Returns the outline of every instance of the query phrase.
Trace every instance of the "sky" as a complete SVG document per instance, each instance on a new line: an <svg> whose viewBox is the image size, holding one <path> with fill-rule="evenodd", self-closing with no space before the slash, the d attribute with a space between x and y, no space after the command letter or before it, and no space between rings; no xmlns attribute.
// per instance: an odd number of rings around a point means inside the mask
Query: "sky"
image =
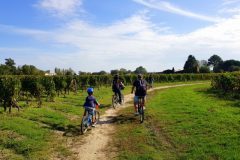
<svg viewBox="0 0 240 160"><path fill-rule="evenodd" d="M129 70L134 70L139 66L145 67L148 71L157 72L174 67L178 70L182 69L187 58L191 54L195 56L197 60L206 60L215 53L225 60L232 59L240 60L240 0L203 0L199 1L187 0L87 0L25 0L21 1L11 0L0 0L0 63L3 64L6 58L12 58L18 66L26 64L31 64L43 70L54 70L55 67L62 68L71 68L77 72L81 71L94 72L104 70L108 72L114 69L125 68Z"/></svg>

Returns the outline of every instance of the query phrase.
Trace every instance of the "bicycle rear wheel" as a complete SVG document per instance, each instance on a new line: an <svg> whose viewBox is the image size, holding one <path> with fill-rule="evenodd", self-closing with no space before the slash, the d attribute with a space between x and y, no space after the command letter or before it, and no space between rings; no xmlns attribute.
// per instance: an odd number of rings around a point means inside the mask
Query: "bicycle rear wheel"
<svg viewBox="0 0 240 160"><path fill-rule="evenodd" d="M140 123L143 123L144 119L144 108L143 107L144 97L139 97L138 102L138 110L140 119Z"/></svg>
<svg viewBox="0 0 240 160"><path fill-rule="evenodd" d="M86 133L86 132L88 128L88 116L84 116L82 120L80 129L82 134Z"/></svg>
<svg viewBox="0 0 240 160"><path fill-rule="evenodd" d="M144 112L143 105L141 105L139 109L140 123L143 123L144 121Z"/></svg>

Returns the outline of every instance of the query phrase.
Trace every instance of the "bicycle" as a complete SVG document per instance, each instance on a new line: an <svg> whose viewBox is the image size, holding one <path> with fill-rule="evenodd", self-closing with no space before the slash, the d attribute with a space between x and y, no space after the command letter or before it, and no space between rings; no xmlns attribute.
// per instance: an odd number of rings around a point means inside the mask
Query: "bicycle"
<svg viewBox="0 0 240 160"><path fill-rule="evenodd" d="M92 127L92 125L96 125L99 121L100 118L100 114L98 110L97 112L98 107L95 108L97 109L93 108L87 108L86 114L87 115L83 116L81 124L81 128L80 129L82 134L86 133L88 129ZM95 119L95 121L93 124L93 118ZM93 117L93 113L94 113L94 116L96 117Z"/></svg>
<svg viewBox="0 0 240 160"><path fill-rule="evenodd" d="M143 103L144 105L143 101L144 103L144 97L140 96L142 97L138 97L138 111L140 118L140 123L143 123L144 119L144 108Z"/></svg>
<svg viewBox="0 0 240 160"><path fill-rule="evenodd" d="M119 96L116 94L115 93L112 97L112 105L115 110L118 104L122 104L124 103L124 96L125 95L121 94L121 103L119 101Z"/></svg>

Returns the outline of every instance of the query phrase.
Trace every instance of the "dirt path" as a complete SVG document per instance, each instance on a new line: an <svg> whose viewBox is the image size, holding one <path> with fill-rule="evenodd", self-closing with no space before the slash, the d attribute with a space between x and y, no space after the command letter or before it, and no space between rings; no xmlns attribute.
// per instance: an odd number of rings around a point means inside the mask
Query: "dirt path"
<svg viewBox="0 0 240 160"><path fill-rule="evenodd" d="M114 117L115 117L119 116L117 114L119 110L129 106L126 105L122 105L124 106L119 107L116 109L108 109L105 113L105 114L101 116L100 121L100 123L91 131L87 133L81 142L73 142L72 146L72 150L75 154L76 160L94 160L99 158L100 159L104 160L109 159L115 159L113 158L117 155L116 154L107 152L107 149L108 145L111 141L111 135L114 134L115 129L113 124L114 122ZM187 86L199 84L203 84L201 83L196 83L192 84L182 84L169 86L165 86L157 87L148 91L149 92L162 89L179 87L183 86ZM134 99L132 94L125 96L125 103L130 102Z"/></svg>

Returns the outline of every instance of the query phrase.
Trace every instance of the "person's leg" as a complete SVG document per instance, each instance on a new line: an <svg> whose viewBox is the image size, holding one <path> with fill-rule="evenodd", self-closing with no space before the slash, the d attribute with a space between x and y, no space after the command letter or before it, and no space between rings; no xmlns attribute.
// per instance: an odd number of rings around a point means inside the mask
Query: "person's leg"
<svg viewBox="0 0 240 160"><path fill-rule="evenodd" d="M134 96L134 107L135 113L138 113L138 96Z"/></svg>
<svg viewBox="0 0 240 160"><path fill-rule="evenodd" d="M117 92L119 99L119 103L123 102L122 101L121 94L121 90L117 90Z"/></svg>

